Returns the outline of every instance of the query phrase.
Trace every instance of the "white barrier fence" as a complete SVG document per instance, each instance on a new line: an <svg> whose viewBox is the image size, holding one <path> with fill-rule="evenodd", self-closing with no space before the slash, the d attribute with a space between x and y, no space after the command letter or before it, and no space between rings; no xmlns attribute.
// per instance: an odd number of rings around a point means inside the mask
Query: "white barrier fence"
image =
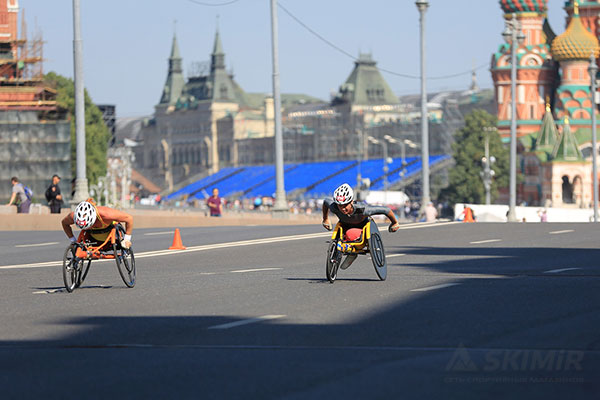
<svg viewBox="0 0 600 400"><path fill-rule="evenodd" d="M589 222L593 221L593 209L571 208L535 207L526 207L516 206L516 219L521 222L541 222L545 210L547 222ZM493 205L471 204L464 204L460 203L455 205L454 211L455 218L459 218L466 205L472 209L477 222L507 222L508 205Z"/></svg>

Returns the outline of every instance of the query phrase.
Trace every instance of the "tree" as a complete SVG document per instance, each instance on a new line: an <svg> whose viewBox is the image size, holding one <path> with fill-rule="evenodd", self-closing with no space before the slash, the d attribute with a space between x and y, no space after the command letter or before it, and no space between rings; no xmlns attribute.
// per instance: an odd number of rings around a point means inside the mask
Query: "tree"
<svg viewBox="0 0 600 400"><path fill-rule="evenodd" d="M84 89L85 123L86 147L86 174L89 184L93 184L97 183L98 178L106 175L107 165L107 151L108 145L111 135L103 120L101 112L88 95L87 91ZM67 110L69 118L71 122L71 143L72 175L76 177L76 147L75 114L74 83L72 79L64 77L53 72L51 72L45 75L45 83L49 86L57 90L57 100L58 106Z"/></svg>
<svg viewBox="0 0 600 400"><path fill-rule="evenodd" d="M497 118L483 110L476 109L465 117L465 125L455 133L455 142L452 146L455 165L449 172L449 186L442 190L440 197L451 203L483 203L485 199L485 189L480 173L483 169L482 160L485 153L484 145L485 141L485 135L489 133L489 154L497 159L492 166L495 174L491 187L491 193L492 203L498 196L498 187L508 187L509 159L509 151L502 143L499 135L496 130L485 132L484 127L497 127Z"/></svg>

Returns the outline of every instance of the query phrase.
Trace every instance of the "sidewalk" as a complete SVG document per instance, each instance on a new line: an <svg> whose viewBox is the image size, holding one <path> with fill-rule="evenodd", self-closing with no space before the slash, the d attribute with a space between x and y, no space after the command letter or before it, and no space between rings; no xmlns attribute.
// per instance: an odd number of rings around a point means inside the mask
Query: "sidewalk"
<svg viewBox="0 0 600 400"><path fill-rule="evenodd" d="M274 217L271 213L253 212L227 212L220 218L205 216L204 212L198 211L128 209L124 211L134 216L134 228L166 228L212 226L236 226L259 225L297 225L314 224L320 226L321 220L320 213L310 215L300 214L289 214L285 217ZM17 214L15 207L0 206L0 231L24 231L35 230L62 231L61 221L70 210L66 209L60 214L51 214L42 207L36 213L28 214Z"/></svg>

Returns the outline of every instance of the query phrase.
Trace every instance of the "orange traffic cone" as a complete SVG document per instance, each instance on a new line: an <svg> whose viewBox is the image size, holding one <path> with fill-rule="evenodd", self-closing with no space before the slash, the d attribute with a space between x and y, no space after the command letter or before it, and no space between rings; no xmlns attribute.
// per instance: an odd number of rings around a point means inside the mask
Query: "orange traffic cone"
<svg viewBox="0 0 600 400"><path fill-rule="evenodd" d="M176 228L174 236L173 243L171 247L168 248L171 250L182 250L187 248L182 244L182 240L180 234L179 228Z"/></svg>

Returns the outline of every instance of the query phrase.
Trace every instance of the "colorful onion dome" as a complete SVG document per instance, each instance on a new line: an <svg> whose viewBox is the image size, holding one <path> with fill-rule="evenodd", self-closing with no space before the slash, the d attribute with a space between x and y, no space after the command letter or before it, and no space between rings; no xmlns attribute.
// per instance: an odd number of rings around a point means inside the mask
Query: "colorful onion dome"
<svg viewBox="0 0 600 400"><path fill-rule="evenodd" d="M506 14L517 13L530 12L541 13L545 13L547 9L547 4L548 0L500 0L501 7Z"/></svg>
<svg viewBox="0 0 600 400"><path fill-rule="evenodd" d="M597 58L599 53L599 43L597 38L589 31L585 28L580 19L577 4L576 2L573 16L565 32L555 38L552 43L551 50L552 56L556 61L573 60L588 60L592 52Z"/></svg>

